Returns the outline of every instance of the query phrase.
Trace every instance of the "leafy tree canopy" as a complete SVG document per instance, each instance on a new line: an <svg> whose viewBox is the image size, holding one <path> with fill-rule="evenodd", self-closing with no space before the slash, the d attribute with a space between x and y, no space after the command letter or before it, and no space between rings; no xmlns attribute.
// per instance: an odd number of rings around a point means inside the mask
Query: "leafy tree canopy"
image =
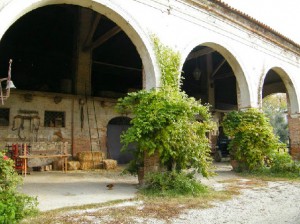
<svg viewBox="0 0 300 224"><path fill-rule="evenodd" d="M263 99L263 110L266 115L269 119L272 126L274 130L274 133L279 136L280 141L284 143L288 143L288 138L289 140L288 133L288 122L286 118L287 105L286 94L273 94L268 96Z"/></svg>

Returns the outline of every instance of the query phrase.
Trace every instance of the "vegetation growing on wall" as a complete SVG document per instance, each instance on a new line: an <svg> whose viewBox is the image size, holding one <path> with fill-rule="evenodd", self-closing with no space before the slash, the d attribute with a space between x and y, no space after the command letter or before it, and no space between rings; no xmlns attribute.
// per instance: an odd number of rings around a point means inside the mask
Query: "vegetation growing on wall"
<svg viewBox="0 0 300 224"><path fill-rule="evenodd" d="M130 93L125 97L118 100L117 109L120 113L126 114L130 113L135 116L131 121L131 127L121 136L121 140L124 145L123 149L126 149L130 143L136 143L138 148L136 157L137 163L142 163L144 152L152 156L155 152L159 153L161 166L166 166L173 170L180 170L189 167L193 167L205 176L210 176L210 166L211 162L209 141L205 134L213 128L208 106L202 105L193 98L189 98L184 92L180 90L181 82L179 67L180 63L180 55L167 46L162 45L157 38L153 38L155 52L161 73L161 87L157 89L153 89L149 91L143 90L134 93Z"/></svg>

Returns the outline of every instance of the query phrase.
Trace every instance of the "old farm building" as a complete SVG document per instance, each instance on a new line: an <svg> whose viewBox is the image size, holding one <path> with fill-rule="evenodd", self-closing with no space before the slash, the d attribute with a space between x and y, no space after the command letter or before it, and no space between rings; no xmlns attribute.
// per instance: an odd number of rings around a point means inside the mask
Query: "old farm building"
<svg viewBox="0 0 300 224"><path fill-rule="evenodd" d="M154 34L165 44L180 52L182 61L183 89L187 94L212 105L212 113L216 122L221 120L224 112L228 111L261 106L263 97L275 93L286 93L288 98L288 116L292 156L300 159L299 134L300 129L299 114L300 69L300 46L291 40L259 22L217 0L128 0L124 1L110 0L5 0L0 2L0 77L6 77L9 59L13 59L11 72L13 81L17 89L12 90L9 98L0 107L0 142L2 148L17 143L30 145L32 151L38 154L42 154L54 149L61 150L62 143L69 142L66 149L72 158L82 151L94 151L103 152L105 157L114 159L121 163L126 163L131 159L130 155L120 153L120 133L128 128L130 120L128 115L117 114L114 109L117 98L124 96L128 92L159 87L160 74L157 65L150 36ZM38 166L50 161L33 161L29 166ZM213 143L219 133L212 133Z"/></svg>

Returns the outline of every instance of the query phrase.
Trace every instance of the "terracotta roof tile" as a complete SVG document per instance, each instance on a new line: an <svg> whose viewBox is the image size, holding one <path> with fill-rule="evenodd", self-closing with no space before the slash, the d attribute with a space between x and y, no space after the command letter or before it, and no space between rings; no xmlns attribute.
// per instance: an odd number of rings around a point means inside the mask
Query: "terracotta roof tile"
<svg viewBox="0 0 300 224"><path fill-rule="evenodd" d="M210 0L208 1L214 2L238 14L248 20L253 22L259 26L263 27L263 28L268 30L278 36L284 39L294 45L298 47L300 47L300 45L286 36L280 33L274 29L251 16L233 7L226 3L221 0Z"/></svg>

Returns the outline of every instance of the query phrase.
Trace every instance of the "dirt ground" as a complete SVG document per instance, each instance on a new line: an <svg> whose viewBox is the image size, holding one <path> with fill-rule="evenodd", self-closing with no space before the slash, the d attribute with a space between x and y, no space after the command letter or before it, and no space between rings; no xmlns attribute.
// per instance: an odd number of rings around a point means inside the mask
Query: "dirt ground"
<svg viewBox="0 0 300 224"><path fill-rule="evenodd" d="M228 163L217 163L217 176L209 179L198 177L203 184L210 186L218 191L231 187L239 188L240 194L233 196L232 200L214 202L212 208L200 209L191 209L168 221L154 218L135 217L131 223L186 223L221 224L225 223L232 224L252 224L256 223L273 224L300 224L300 182L286 181L264 181L253 185L252 180L238 176L232 171ZM128 175L120 176L119 171L109 172L99 170L90 172L76 171L71 171L67 173L57 172L33 172L24 179L24 185L21 191L32 196L37 196L39 203L39 208L43 211L70 206L80 205L105 202L120 199L125 199L134 198L137 190L138 178ZM89 222L85 223L112 223L97 217L92 217L87 211L76 210L69 213L82 213L81 219L86 218ZM112 210L124 206L131 206L139 209L143 208L142 202L130 201L112 205ZM106 184L114 184L113 190L108 190ZM85 213L89 214L85 217Z"/></svg>
<svg viewBox="0 0 300 224"><path fill-rule="evenodd" d="M50 210L58 208L105 202L120 199L127 199L135 197L138 182L137 177L126 175L120 175L120 170L112 171L108 172L104 170L98 170L94 171L69 171L66 173L59 171L54 171L32 172L24 178L24 184L20 190L22 192L32 196L36 196L38 198L39 204L38 208L42 211ZM111 191L105 186L112 183L114 186Z"/></svg>

